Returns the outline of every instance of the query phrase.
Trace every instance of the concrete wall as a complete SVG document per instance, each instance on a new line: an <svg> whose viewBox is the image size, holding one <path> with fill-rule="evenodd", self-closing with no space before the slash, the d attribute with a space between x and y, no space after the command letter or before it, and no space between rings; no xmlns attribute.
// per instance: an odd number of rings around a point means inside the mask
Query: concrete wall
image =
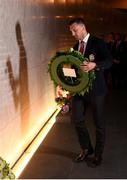
<svg viewBox="0 0 127 180"><path fill-rule="evenodd" d="M54 87L47 72L47 65L50 58L54 54L56 50L61 50L66 49L72 46L74 40L68 30L67 23L69 19L75 16L83 16L88 24L89 31L95 34L99 34L113 31L127 33L127 27L125 23L127 19L127 15L123 12L103 7L95 3L95 0L88 1L78 0L77 1L71 0L67 0L65 5L65 0L55 0L57 1L49 0L0 0L0 23L1 21L0 30L0 156L1 156L13 165L29 143L33 135L37 133L39 129L45 122L57 106L54 101ZM93 1L93 4L89 3Z"/></svg>
<svg viewBox="0 0 127 180"><path fill-rule="evenodd" d="M51 53L55 52L55 25L49 21L51 19L44 19L44 20L40 18L41 14L44 10L31 0L0 0L0 23L1 21L0 30L0 155L10 163L13 164L21 154L29 143L33 135L37 133L40 128L45 122L55 109L56 105L54 101L54 90L53 85L47 72L47 63L51 57ZM50 27L52 26L53 31L51 33Z"/></svg>

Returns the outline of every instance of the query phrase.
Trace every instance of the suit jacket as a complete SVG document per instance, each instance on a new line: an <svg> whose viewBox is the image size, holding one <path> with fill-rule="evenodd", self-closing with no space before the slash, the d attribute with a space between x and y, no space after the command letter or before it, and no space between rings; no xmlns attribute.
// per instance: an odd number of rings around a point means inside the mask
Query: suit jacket
<svg viewBox="0 0 127 180"><path fill-rule="evenodd" d="M94 36L90 35L88 40L87 43L84 56L85 57L89 58L90 55L94 55L94 61L92 61L96 63L95 75L96 75L95 81L94 79L92 89L90 92L91 94L92 95L96 96L103 95L106 93L107 89L104 77L104 70L110 68L112 64L112 59L109 51L104 41ZM73 48L75 49L73 50L78 50L79 42L75 44Z"/></svg>

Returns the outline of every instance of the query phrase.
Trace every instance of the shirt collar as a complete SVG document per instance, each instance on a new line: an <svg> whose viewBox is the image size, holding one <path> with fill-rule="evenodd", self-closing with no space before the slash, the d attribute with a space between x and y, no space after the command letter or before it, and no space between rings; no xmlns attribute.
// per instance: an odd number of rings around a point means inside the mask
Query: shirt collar
<svg viewBox="0 0 127 180"><path fill-rule="evenodd" d="M87 43L88 39L90 35L90 33L88 33L82 41L85 43ZM81 42L81 41L82 40L78 41Z"/></svg>

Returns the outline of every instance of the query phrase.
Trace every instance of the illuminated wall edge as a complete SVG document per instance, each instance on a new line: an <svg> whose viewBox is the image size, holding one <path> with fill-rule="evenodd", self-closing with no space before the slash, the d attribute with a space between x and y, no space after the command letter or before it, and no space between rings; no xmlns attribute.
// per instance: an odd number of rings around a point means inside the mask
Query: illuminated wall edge
<svg viewBox="0 0 127 180"><path fill-rule="evenodd" d="M53 126L56 120L56 117L59 112L60 112L60 108L58 107L53 114L52 114L47 122L43 128L42 126L42 128L36 136L37 137L34 137L32 141L28 146L22 155L14 165L12 168L13 173L15 174L16 178L18 178L23 171L24 169L27 165L30 160L40 145L50 130Z"/></svg>

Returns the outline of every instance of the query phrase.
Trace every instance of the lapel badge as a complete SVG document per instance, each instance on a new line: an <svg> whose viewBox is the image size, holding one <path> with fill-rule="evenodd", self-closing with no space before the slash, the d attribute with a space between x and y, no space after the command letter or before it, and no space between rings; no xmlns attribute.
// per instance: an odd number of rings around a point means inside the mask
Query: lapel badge
<svg viewBox="0 0 127 180"><path fill-rule="evenodd" d="M92 61L96 60L95 59L95 58L94 54L90 54L89 56L89 60Z"/></svg>

